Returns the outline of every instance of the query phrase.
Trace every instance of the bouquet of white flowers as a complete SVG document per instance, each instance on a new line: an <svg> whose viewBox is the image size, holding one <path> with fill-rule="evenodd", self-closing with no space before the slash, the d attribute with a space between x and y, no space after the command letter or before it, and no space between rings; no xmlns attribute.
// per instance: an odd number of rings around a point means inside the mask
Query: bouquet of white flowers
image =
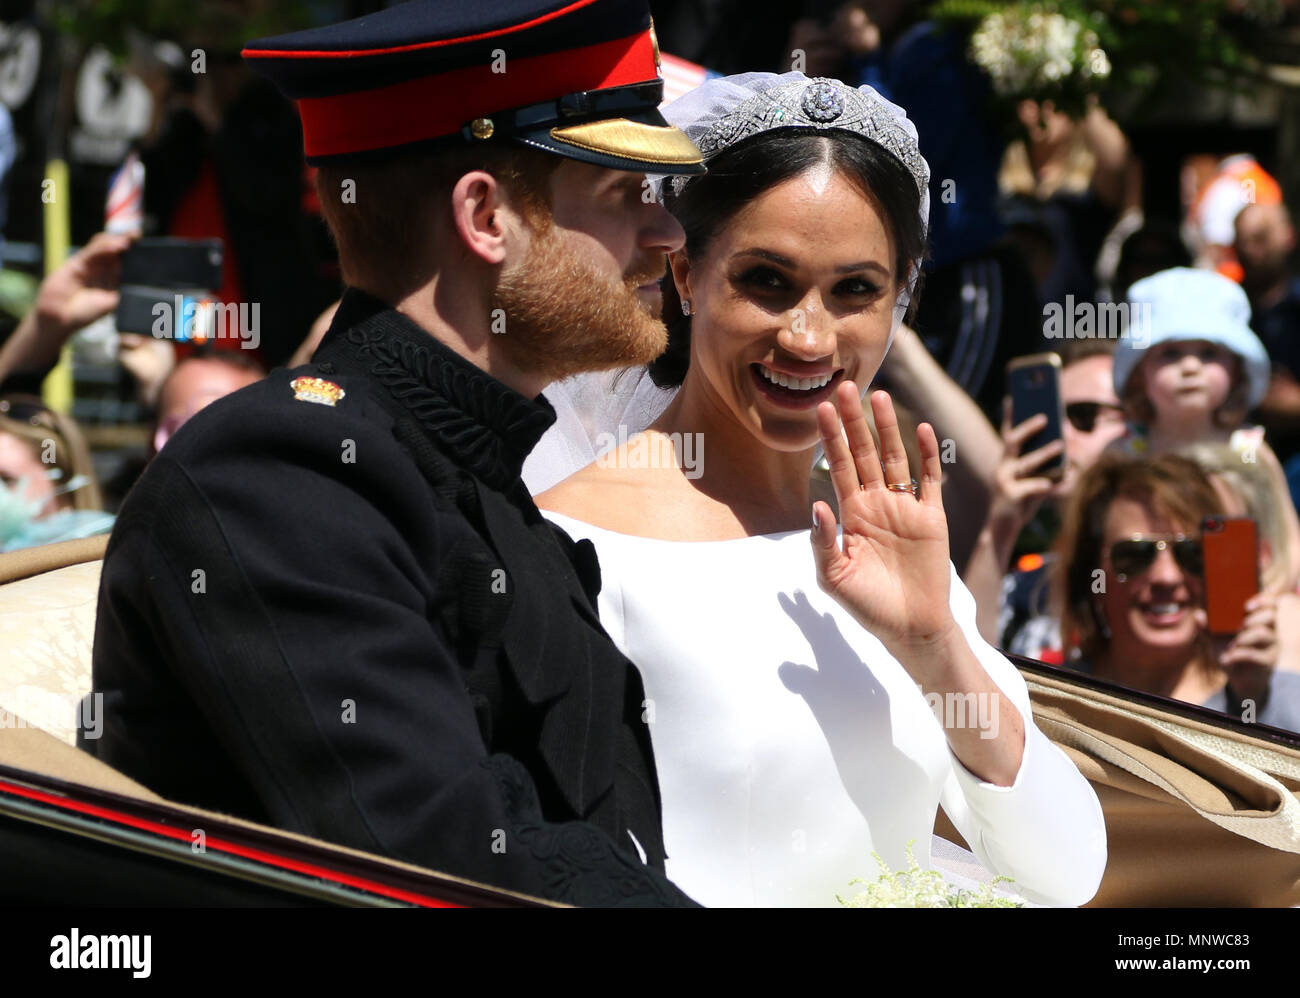
<svg viewBox="0 0 1300 998"><path fill-rule="evenodd" d="M850 881L851 885L864 884L866 889L847 899L837 894L837 899L845 908L1020 908L1025 906L1015 899L997 895L992 888L1000 883L1011 883L1011 878L999 876L973 890L965 890L948 883L938 871L921 869L913 854L913 842L909 842L906 853L909 866L907 870L893 872L877 853L872 854L882 872L874 882L861 878Z"/></svg>
<svg viewBox="0 0 1300 998"><path fill-rule="evenodd" d="M1085 22L1038 4L1013 6L986 16L971 35L970 52L972 60L989 75L995 92L1002 98L1052 100L1059 106L1067 106L1096 91L1098 84L1110 75L1110 61L1095 32Z"/></svg>
<svg viewBox="0 0 1300 998"><path fill-rule="evenodd" d="M1059 111L1081 118L1095 96L1105 104L1115 97L1131 98L1192 84L1234 89L1261 77L1264 70L1251 51L1286 14L1281 0L935 0L928 9L928 17L968 38L967 57L989 78L995 99L1008 121L1015 119L1012 105L1022 100L1051 101Z"/></svg>

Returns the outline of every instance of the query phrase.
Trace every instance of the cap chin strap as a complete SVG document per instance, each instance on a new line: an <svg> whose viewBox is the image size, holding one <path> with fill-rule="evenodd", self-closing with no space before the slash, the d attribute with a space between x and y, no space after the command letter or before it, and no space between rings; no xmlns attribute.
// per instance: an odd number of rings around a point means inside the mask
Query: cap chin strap
<svg viewBox="0 0 1300 998"><path fill-rule="evenodd" d="M461 137L471 143L497 137L513 137L522 133L617 117L630 113L643 113L657 110L663 96L663 80L656 80L605 89L578 92L524 107L477 118L461 127Z"/></svg>

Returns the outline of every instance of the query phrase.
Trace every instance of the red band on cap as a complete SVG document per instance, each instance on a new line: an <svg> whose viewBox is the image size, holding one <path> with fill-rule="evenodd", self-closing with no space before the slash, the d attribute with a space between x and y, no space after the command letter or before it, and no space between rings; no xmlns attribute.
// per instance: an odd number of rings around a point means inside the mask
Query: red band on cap
<svg viewBox="0 0 1300 998"><path fill-rule="evenodd" d="M658 77L649 30L623 39L506 62L505 72L493 73L491 65L474 66L365 91L296 101L303 125L304 153L310 157L342 155L387 148L455 134L471 119L558 98L570 93L652 81Z"/></svg>

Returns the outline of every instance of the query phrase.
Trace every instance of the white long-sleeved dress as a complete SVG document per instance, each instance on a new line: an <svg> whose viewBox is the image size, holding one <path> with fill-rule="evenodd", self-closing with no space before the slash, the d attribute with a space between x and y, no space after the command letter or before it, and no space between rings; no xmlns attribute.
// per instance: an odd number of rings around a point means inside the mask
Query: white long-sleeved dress
<svg viewBox="0 0 1300 998"><path fill-rule="evenodd" d="M1026 684L1009 661L978 636L973 598L953 570L950 600L955 617L987 672L1026 720L1026 748L1014 785L1001 788L975 778L953 755L931 705L899 662L819 587L807 530L710 542L673 542L621 534L544 510L575 539L588 538L595 544L603 576L598 608L605 628L643 674L662 799L668 875L705 906L833 906L855 876L875 877L874 850L894 869L904 868L908 842L922 866L929 867L931 835L939 804L988 870L1014 878L1016 890L1031 900L1054 905L1080 905L1094 896L1107 856L1103 816L1095 794L1073 763L1032 724ZM993 705L956 701L941 705L992 731Z"/></svg>

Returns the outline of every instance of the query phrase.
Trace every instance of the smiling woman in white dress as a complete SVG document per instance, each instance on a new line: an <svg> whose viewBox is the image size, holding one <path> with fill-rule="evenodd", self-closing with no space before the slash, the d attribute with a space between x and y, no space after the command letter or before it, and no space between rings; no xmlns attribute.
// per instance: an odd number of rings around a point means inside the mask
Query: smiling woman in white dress
<svg viewBox="0 0 1300 998"><path fill-rule="evenodd" d="M873 444L858 390L874 377L907 305L924 247L928 172L902 111L870 91L794 74L751 74L711 81L666 110L701 147L710 173L665 191L665 202L684 225L686 247L671 258L671 347L653 373L671 383L673 364L686 369L680 391L652 427L538 497L538 505L571 535L592 540L602 565L601 619L643 675L663 801L669 876L705 905L831 905L853 878L874 872L873 851L897 869L910 842L926 867L937 806L942 807L984 865L1038 903L1078 905L1094 895L1106 862L1104 823L1095 794L1073 764L1033 726L1025 683L1007 660L978 637L973 601L949 562L938 443L929 424L916 433L922 466L916 491L892 404L883 391L870 399L881 446ZM811 502L808 470L819 441L826 451L842 523L826 502Z"/></svg>

